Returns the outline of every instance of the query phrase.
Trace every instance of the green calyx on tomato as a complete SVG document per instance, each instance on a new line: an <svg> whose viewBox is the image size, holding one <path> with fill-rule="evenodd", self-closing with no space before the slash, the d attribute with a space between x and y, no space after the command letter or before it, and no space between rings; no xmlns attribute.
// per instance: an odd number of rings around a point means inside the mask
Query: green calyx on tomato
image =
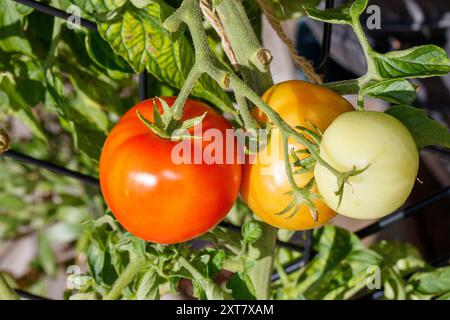
<svg viewBox="0 0 450 320"><path fill-rule="evenodd" d="M319 163L316 164L314 173L318 189L326 204L338 213L342 215L358 219L373 219L382 217L394 211L404 203L412 190L418 170L419 160L418 150L410 132L401 122L389 115L381 112L365 111L356 111L343 114L336 118L323 135L320 147L320 156L333 167L342 172L357 171L357 175L347 176L347 183L343 183L340 195L336 193L336 186L339 182L332 172Z"/></svg>
<svg viewBox="0 0 450 320"><path fill-rule="evenodd" d="M129 110L119 121L108 136L102 151L100 162L100 182L103 195L112 212L122 226L129 232L145 240L165 244L183 242L202 235L220 222L231 208L237 197L241 180L242 165L236 161L210 164L203 163L174 163L172 153L179 143L189 143L203 151L210 146L207 139L190 139L182 141L173 141L162 138L149 129L138 117L137 112L154 124L157 116L151 106L155 103L160 113L164 112L164 106L159 99L150 99L141 102ZM187 131L204 134L209 129L219 130L225 137L225 131L232 128L229 122L212 108L198 101L186 100L182 121L202 117L201 124L196 124ZM176 97L161 98L170 106L174 104ZM220 145L216 140L214 145L225 150L225 140Z"/></svg>
<svg viewBox="0 0 450 320"><path fill-rule="evenodd" d="M190 119L185 119L184 121L175 119L175 115L172 109L165 100L158 97L153 99L153 115L154 121L153 123L144 117L138 109L136 112L139 118L149 129L162 138L176 141L191 138L202 138L200 137L196 137L187 133L187 130L202 122L205 117L206 113ZM163 109L162 114L158 109L156 102L157 99Z"/></svg>

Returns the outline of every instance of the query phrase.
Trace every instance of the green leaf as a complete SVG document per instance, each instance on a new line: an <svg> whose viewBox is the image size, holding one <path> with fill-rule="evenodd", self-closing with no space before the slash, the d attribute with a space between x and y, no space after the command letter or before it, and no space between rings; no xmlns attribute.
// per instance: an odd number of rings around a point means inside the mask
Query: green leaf
<svg viewBox="0 0 450 320"><path fill-rule="evenodd" d="M447 52L443 49L434 45L424 45L422 46L414 47L406 50L394 51L385 54L375 53L373 55L377 70L383 78L421 78L446 75L450 72L450 60L447 56Z"/></svg>
<svg viewBox="0 0 450 320"><path fill-rule="evenodd" d="M86 38L86 49L89 55L94 62L99 66L105 69L113 70L122 72L127 73L133 73L132 68L128 64L122 57L115 54L108 43L96 32L89 32Z"/></svg>
<svg viewBox="0 0 450 320"><path fill-rule="evenodd" d="M81 124L79 122L73 124L72 129L72 133L76 149L82 151L92 159L97 161L100 159L101 149L106 139L106 135L97 128L91 124L87 123Z"/></svg>
<svg viewBox="0 0 450 320"><path fill-rule="evenodd" d="M47 70L46 77L46 83L47 91L45 97L46 105L51 107L58 112L62 126L71 133L74 140L75 147L79 150L82 151L92 159L95 160L99 160L103 144L106 139L106 134L94 123L76 109L71 107L64 99L64 93L62 80L59 75L58 70L54 69L52 70Z"/></svg>
<svg viewBox="0 0 450 320"><path fill-rule="evenodd" d="M115 52L127 60L136 72L142 72L146 69L157 79L177 88L181 88L194 62L194 52L187 38L183 35L175 37L165 30L162 23L174 10L162 1L153 1L141 9L128 4L108 15L107 20L99 20L99 30L104 39L109 42ZM232 106L231 101L227 95L214 80L204 74L197 83L192 92L194 96L206 99L221 109L230 112L235 112Z"/></svg>
<svg viewBox="0 0 450 320"><path fill-rule="evenodd" d="M38 139L47 142L47 137L38 118L34 114L30 105L29 106L22 96L27 93L23 92L21 93L17 91L18 89L14 80L11 76L5 75L0 75L0 108L13 115L16 116L24 122L24 123ZM22 89L26 89L28 87L22 87Z"/></svg>
<svg viewBox="0 0 450 320"><path fill-rule="evenodd" d="M220 249L207 248L202 250L201 250L192 262L192 264L203 276L207 278L211 278L220 271L221 271L226 259L226 255L224 250Z"/></svg>
<svg viewBox="0 0 450 320"><path fill-rule="evenodd" d="M248 243L253 243L260 239L262 235L262 229L260 223L256 221L248 221L242 226L242 230L241 230L244 241Z"/></svg>
<svg viewBox="0 0 450 320"><path fill-rule="evenodd" d="M327 225L315 232L314 239L314 248L318 253L305 268L298 280L298 285L296 288L297 296L302 296L308 299L345 299L351 297L365 286L369 268L380 265L382 259L377 253L364 247L360 240L353 234L345 230L329 225Z"/></svg>
<svg viewBox="0 0 450 320"><path fill-rule="evenodd" d="M371 249L379 254L384 257L383 265L393 268L398 272L399 272L401 276L405 276L417 270L426 266L426 264L416 247L408 243L403 243L399 241L391 241L383 240L371 246Z"/></svg>
<svg viewBox="0 0 450 320"><path fill-rule="evenodd" d="M19 197L18 196L6 193L0 193L0 213L8 211L16 212L27 207L28 205L24 200Z"/></svg>
<svg viewBox="0 0 450 320"><path fill-rule="evenodd" d="M147 271L140 277L136 287L136 300L158 300L160 296L159 291L158 274L153 268Z"/></svg>
<svg viewBox="0 0 450 320"><path fill-rule="evenodd" d="M74 4L80 8L83 15L89 17L94 16L97 14L105 13L120 7L128 1L126 0L68 0L73 4Z"/></svg>
<svg viewBox="0 0 450 320"><path fill-rule="evenodd" d="M369 0L355 0L350 2L353 2L348 4L350 7L350 12L352 16L357 17L358 17L363 14L368 4Z"/></svg>
<svg viewBox="0 0 450 320"><path fill-rule="evenodd" d="M46 274L50 275L54 275L56 271L56 263L54 254L49 241L46 235L42 233L41 232L38 236L38 260L40 265L43 269Z"/></svg>
<svg viewBox="0 0 450 320"><path fill-rule="evenodd" d="M32 55L31 45L27 39L23 36L22 29L22 25L24 17L21 9L19 9L23 7L18 7L14 1L0 1L0 49L6 52L17 52L29 55Z"/></svg>
<svg viewBox="0 0 450 320"><path fill-rule="evenodd" d="M85 293L76 293L70 296L69 299L70 300L83 300L81 301L90 300L98 300L99 298L98 294L94 292L89 292Z"/></svg>
<svg viewBox="0 0 450 320"><path fill-rule="evenodd" d="M438 299L435 300L450 300L450 292L447 293L442 295L436 298Z"/></svg>
<svg viewBox="0 0 450 320"><path fill-rule="evenodd" d="M111 81L105 76L92 71L83 67L76 67L73 65L64 65L64 71L68 76L71 82L77 89L74 94L76 99L83 100L73 103L81 103L75 106L75 109L79 109L79 112L85 115L91 122L99 124L102 129L107 130L103 125L106 120L107 116L104 112L104 109L115 113L118 115L122 115L126 109L123 102L118 96L117 90L119 90L117 84ZM89 108L84 107L84 104L88 105L91 107Z"/></svg>
<svg viewBox="0 0 450 320"><path fill-rule="evenodd" d="M372 83L362 89L361 94L368 95L369 97L382 99L389 102L399 104L410 104L415 100L416 96L416 89L408 80L402 79L390 79Z"/></svg>
<svg viewBox="0 0 450 320"><path fill-rule="evenodd" d="M16 3L16 8L19 13L24 16L28 15L32 13L34 9L28 6L18 3Z"/></svg>
<svg viewBox="0 0 450 320"><path fill-rule="evenodd" d="M424 294L439 295L447 293L450 293L450 266L446 267L443 267L432 271L426 272L417 273L410 278L408 282L413 286L414 290L420 293Z"/></svg>
<svg viewBox="0 0 450 320"><path fill-rule="evenodd" d="M149 3L153 1L154 0L130 0L135 7L139 8L143 8L149 4Z"/></svg>
<svg viewBox="0 0 450 320"><path fill-rule="evenodd" d="M384 293L384 298L392 300L405 300L407 297L407 293L406 284L405 280L401 277L399 273L393 269L388 267L387 268L383 268L382 273Z"/></svg>
<svg viewBox="0 0 450 320"><path fill-rule="evenodd" d="M364 11L368 3L368 0L353 0L344 5L339 7L321 10L314 7L306 7L305 10L308 16L313 19L326 22L337 24L352 24L353 18L358 18Z"/></svg>
<svg viewBox="0 0 450 320"><path fill-rule="evenodd" d="M244 272L236 272L228 281L226 287L232 291L232 295L234 299L241 300L256 300L256 295L254 286L248 274Z"/></svg>
<svg viewBox="0 0 450 320"><path fill-rule="evenodd" d="M294 19L302 17L305 13L304 7L313 7L319 4L320 0L270 0L269 3L270 3L276 17L280 20Z"/></svg>
<svg viewBox="0 0 450 320"><path fill-rule="evenodd" d="M90 244L87 251L87 261L90 274L98 284L112 285L117 278L117 274L111 256L111 244L107 243L112 240L108 235L112 233L108 222L97 224L93 226L92 230L90 230L89 235Z"/></svg>
<svg viewBox="0 0 450 320"><path fill-rule="evenodd" d="M417 270L426 266L425 262L422 258L418 250L412 245L407 243L403 243L399 241L388 241L384 240L371 246L371 249L383 256L382 272L381 273L383 284L385 298L390 299L405 300L408 296L408 290L406 281L402 278L409 275Z"/></svg>
<svg viewBox="0 0 450 320"><path fill-rule="evenodd" d="M309 8L305 8L305 11L309 17L315 20L331 23L338 24L351 24L351 17L349 7L344 6L342 7L333 8L331 9L321 10L313 7Z"/></svg>
<svg viewBox="0 0 450 320"><path fill-rule="evenodd" d="M450 148L450 134L447 128L438 122L429 118L424 110L408 106L394 106L384 111L388 114L396 118L406 126L411 133L417 145L418 149L422 149L426 146L435 145L439 145Z"/></svg>
<svg viewBox="0 0 450 320"><path fill-rule="evenodd" d="M360 88L360 84L358 80L359 79L353 79L349 80L346 80L334 82L327 83L323 84L323 86L331 90L332 90L341 95L345 95L356 94L359 92Z"/></svg>
<svg viewBox="0 0 450 320"><path fill-rule="evenodd" d="M179 257L179 261L180 263L188 273L188 275L184 274L183 277L193 280L194 290L195 296L199 298L205 298L211 300L223 300L226 295L224 291L215 283L210 279L205 276L192 264L182 257Z"/></svg>
<svg viewBox="0 0 450 320"><path fill-rule="evenodd" d="M220 271L221 271L223 267L226 260L226 254L224 250L212 250L211 255L212 253L212 259L208 262L207 267L207 275L208 277L212 277Z"/></svg>

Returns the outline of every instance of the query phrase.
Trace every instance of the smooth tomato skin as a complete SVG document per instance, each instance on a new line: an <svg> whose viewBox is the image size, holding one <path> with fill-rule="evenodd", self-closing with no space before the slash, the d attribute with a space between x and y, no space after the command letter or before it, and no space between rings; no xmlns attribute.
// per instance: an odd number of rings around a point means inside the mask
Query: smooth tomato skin
<svg viewBox="0 0 450 320"><path fill-rule="evenodd" d="M359 175L349 178L350 185L345 186L342 201L338 208L338 198L334 193L337 189L336 177L318 163L315 168L315 175L318 188L327 205L342 215L357 219L373 219L382 217L394 211L404 203L409 195L414 185L418 170L419 162L419 157L416 145L409 131L399 120L385 113L369 111L357 111L340 115L325 132L321 141L320 154L323 159L340 171L347 171L352 169L354 165L360 169L370 164L367 170Z"/></svg>
<svg viewBox="0 0 450 320"><path fill-rule="evenodd" d="M236 162L231 164L177 164L172 161L171 154L178 142L163 139L151 132L139 119L136 113L138 109L144 117L153 122L153 98L142 102L132 108L123 116L110 133L103 148L100 161L100 180L102 193L113 214L125 229L138 237L148 241L166 244L182 242L192 239L206 232L220 222L231 208L237 197L241 178L242 165ZM200 102L187 100L183 120L198 116L206 112L206 116L201 124L203 132L210 128L215 128L224 133L226 129L232 128L228 121L210 107ZM176 97L165 97L164 99L171 107ZM203 149L208 143L190 139L190 143L200 143ZM162 108L158 100L158 107L161 112Z"/></svg>
<svg viewBox="0 0 450 320"><path fill-rule="evenodd" d="M263 220L275 227L292 230L304 230L318 227L334 217L335 213L320 200L313 200L318 210L318 222L314 221L307 206L302 205L292 218L286 219L293 212L283 215L276 215L288 206L293 198L285 193L291 190L285 171L282 149L282 142L281 135L278 131L274 131L267 148L258 154L251 164L244 164L241 188L240 192L243 198L252 210ZM311 125L307 121L314 123L320 130L324 131L339 114L349 111L354 110L351 104L345 99L328 89L304 81L294 80L277 84L270 88L262 97L264 101L280 114L283 119L292 127L300 125L312 129ZM313 172L304 174L295 175L295 179L299 187L304 186L313 176ZM288 147L298 149L304 149L305 147L291 140ZM267 121L266 116L260 112L256 116L262 121Z"/></svg>

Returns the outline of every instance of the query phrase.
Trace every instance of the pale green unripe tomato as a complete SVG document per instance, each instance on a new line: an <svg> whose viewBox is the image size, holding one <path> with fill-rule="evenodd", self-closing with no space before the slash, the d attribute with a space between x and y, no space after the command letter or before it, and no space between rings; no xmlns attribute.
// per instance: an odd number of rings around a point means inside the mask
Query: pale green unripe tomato
<svg viewBox="0 0 450 320"><path fill-rule="evenodd" d="M418 150L410 132L399 120L385 113L368 111L355 111L345 113L336 118L324 133L320 147L320 154L322 158L339 171L344 172L351 171L354 165L359 169L369 166L363 173L349 178L350 185L345 185L342 201L338 208L339 198L335 193L338 189L336 176L326 168L318 163L315 168L315 176L319 192L328 206L342 215L357 219L373 219L385 216L397 209L405 202L411 191L415 182L419 163Z"/></svg>

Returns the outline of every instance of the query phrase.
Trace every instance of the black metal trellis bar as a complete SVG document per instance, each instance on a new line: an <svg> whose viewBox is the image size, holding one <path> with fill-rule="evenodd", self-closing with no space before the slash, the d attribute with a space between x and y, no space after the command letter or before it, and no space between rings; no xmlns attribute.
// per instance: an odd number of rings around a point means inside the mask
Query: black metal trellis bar
<svg viewBox="0 0 450 320"><path fill-rule="evenodd" d="M415 214L419 212L419 210L425 207L446 197L450 197L450 186L449 186L441 190L412 204L393 213L385 218L378 221L360 230L355 233L359 238L364 238L373 234L379 231L400 220L410 217ZM294 272L300 268L304 265L303 257L297 260L290 263L285 266L285 270L287 274ZM272 274L272 279L277 280L279 279L279 275L276 273Z"/></svg>
<svg viewBox="0 0 450 320"><path fill-rule="evenodd" d="M446 157L450 157L450 150L446 148L435 146L428 146L430 147L426 147L425 150L432 152L436 154L441 155Z"/></svg>
<svg viewBox="0 0 450 320"><path fill-rule="evenodd" d="M425 207L450 195L450 186L447 187L406 207L397 211L394 213L356 232L357 237L363 238L373 234L381 230L397 221L408 217Z"/></svg>
<svg viewBox="0 0 450 320"><path fill-rule="evenodd" d="M43 13L56 17L66 20L70 18L75 16L62 10L58 9L36 1L30 0L13 0L19 3L32 8ZM93 22L80 17L75 17L80 20L80 25L84 27L94 31L98 31L96 23Z"/></svg>
<svg viewBox="0 0 450 320"><path fill-rule="evenodd" d="M327 71L329 63L329 58L331 43L332 29L333 25L330 23L324 23L323 30L322 41L320 61L321 61L319 66L318 69L319 74L323 74L324 78L324 82L325 81L327 73ZM328 9L334 7L334 0L326 0L325 7L325 9Z"/></svg>
<svg viewBox="0 0 450 320"><path fill-rule="evenodd" d="M52 300L52 299L36 295L30 293L19 289L14 289L15 293L20 297L29 300Z"/></svg>
<svg viewBox="0 0 450 320"><path fill-rule="evenodd" d="M300 259L296 260L293 262L283 267L286 274L288 274L292 273L305 266L309 261L308 259L308 261L303 257ZM271 281L276 281L280 279L280 276L278 272L274 272L271 276Z"/></svg>
<svg viewBox="0 0 450 320"><path fill-rule="evenodd" d="M442 267L446 266L450 264L450 253L447 254L431 262L431 265L438 268L438 267Z"/></svg>
<svg viewBox="0 0 450 320"><path fill-rule="evenodd" d="M313 238L313 230L311 229L309 230L304 231L304 237L305 235L304 242L304 250L303 250L301 259L304 264L308 263L310 261L314 254L312 246Z"/></svg>
<svg viewBox="0 0 450 320"><path fill-rule="evenodd" d="M75 171L73 171L46 161L40 160L34 158L12 150L8 150L8 151L1 155L27 164L28 164L37 166L46 169L55 173L73 178L85 183L97 186L99 185L99 181L94 178Z"/></svg>
<svg viewBox="0 0 450 320"><path fill-rule="evenodd" d="M139 75L139 95L141 100L145 100L148 99L148 89L147 91L148 85L148 75L146 71L145 71L140 74Z"/></svg>

